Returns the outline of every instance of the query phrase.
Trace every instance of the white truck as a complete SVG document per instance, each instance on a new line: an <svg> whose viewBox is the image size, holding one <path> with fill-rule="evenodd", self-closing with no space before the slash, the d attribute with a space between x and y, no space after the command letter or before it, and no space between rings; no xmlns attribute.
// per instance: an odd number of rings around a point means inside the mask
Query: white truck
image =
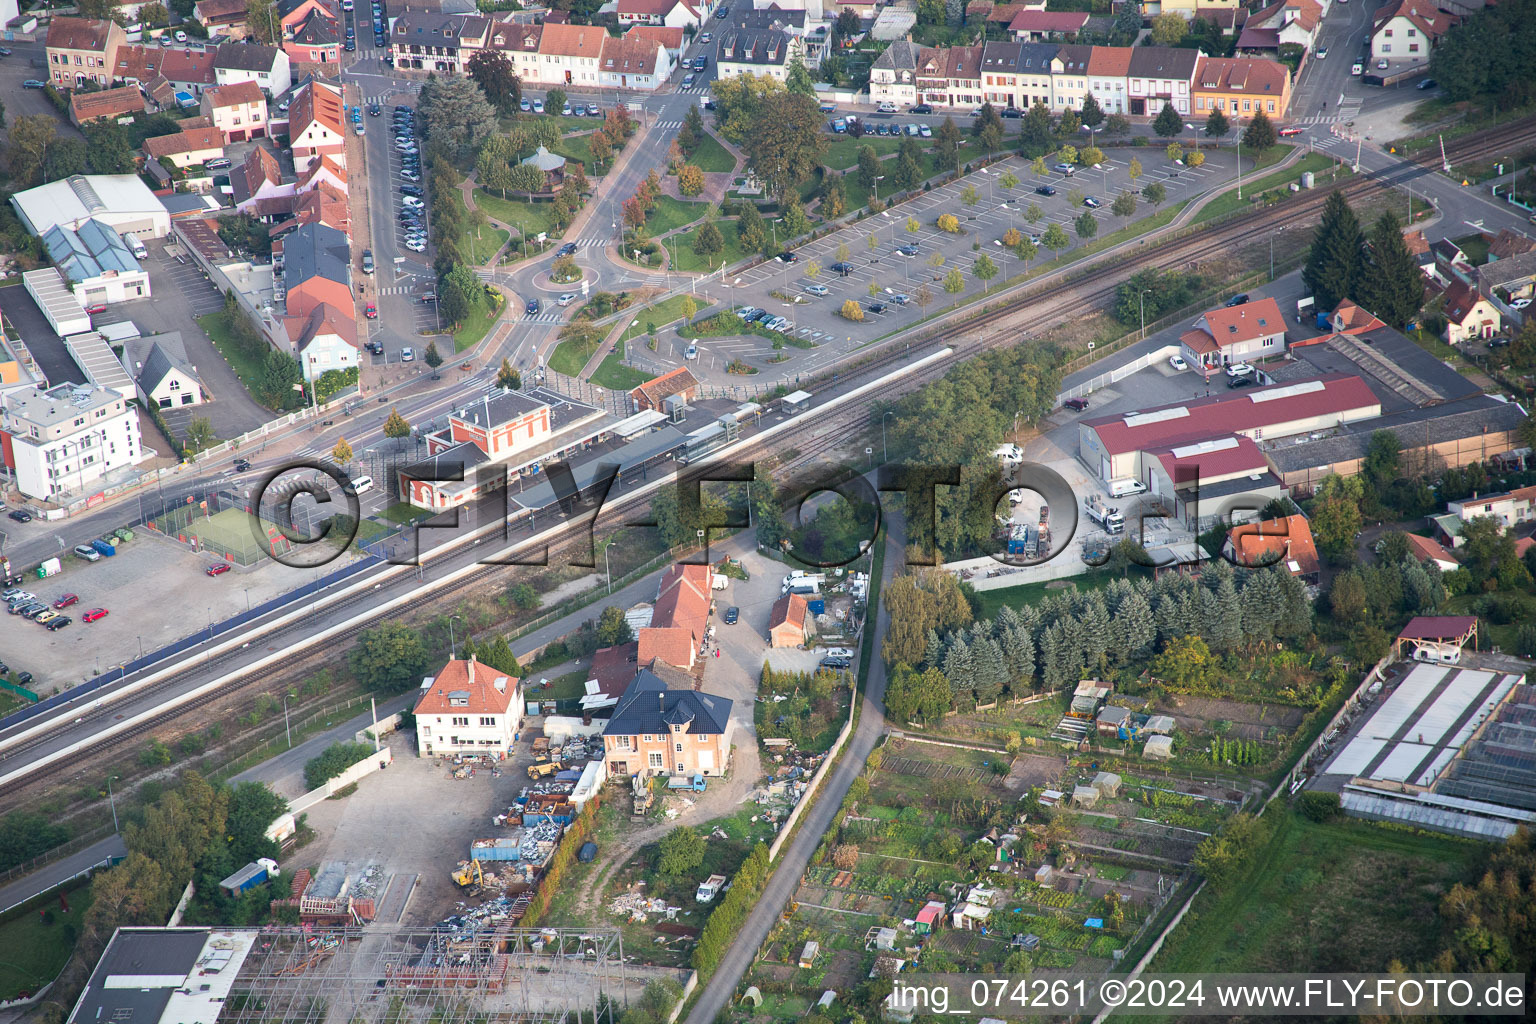
<svg viewBox="0 0 1536 1024"><path fill-rule="evenodd" d="M696 892L696 902L706 904L712 902L723 888L727 877L721 874L711 875L705 882L699 885Z"/></svg>
<svg viewBox="0 0 1536 1024"><path fill-rule="evenodd" d="M1086 511L1089 518L1102 527L1108 534L1121 534L1125 528L1125 520L1118 508L1106 505L1100 498L1090 498L1086 503Z"/></svg>

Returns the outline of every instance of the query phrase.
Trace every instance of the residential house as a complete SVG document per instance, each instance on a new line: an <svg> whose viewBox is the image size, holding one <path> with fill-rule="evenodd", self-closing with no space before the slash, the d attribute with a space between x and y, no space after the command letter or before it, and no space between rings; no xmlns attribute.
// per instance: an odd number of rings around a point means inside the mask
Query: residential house
<svg viewBox="0 0 1536 1024"><path fill-rule="evenodd" d="M168 162L173 166L183 170L223 156L225 143L223 133L218 129L210 126L187 130L174 134L149 138L144 141L142 149L147 161L161 163Z"/></svg>
<svg viewBox="0 0 1536 1024"><path fill-rule="evenodd" d="M654 658L678 669L691 669L697 661L708 632L708 620L712 604L713 573L709 566L680 564L671 567L662 577L650 625L637 631L639 662L649 664Z"/></svg>
<svg viewBox="0 0 1536 1024"><path fill-rule="evenodd" d="M1272 296L1235 306L1206 311L1190 329L1180 335L1183 357L1193 366L1207 371L1241 362L1257 361L1285 351L1285 323L1277 302Z"/></svg>
<svg viewBox="0 0 1536 1024"><path fill-rule="evenodd" d="M1094 47L1080 44L1065 44L1060 46L1051 61L1052 83L1052 98L1050 106L1053 113L1080 109L1083 97L1091 91L1088 69Z"/></svg>
<svg viewBox="0 0 1536 1024"><path fill-rule="evenodd" d="M279 5L279 10L283 11L280 22L284 50L293 62L339 65L343 33L340 8L331 6L321 0L286 0Z"/></svg>
<svg viewBox="0 0 1536 1024"><path fill-rule="evenodd" d="M233 200L237 211L244 213L252 212L257 202L283 195L293 195L293 183L283 184L280 167L274 154L264 146L255 146L248 153L240 165L232 170L229 176Z"/></svg>
<svg viewBox="0 0 1536 1024"><path fill-rule="evenodd" d="M675 775L718 777L728 768L733 728L730 699L690 689L672 689L652 672L642 669L628 686L603 731L607 777Z"/></svg>
<svg viewBox="0 0 1536 1024"><path fill-rule="evenodd" d="M1489 244L1487 258L1490 263L1524 254L1536 249L1536 241L1514 230L1503 228Z"/></svg>
<svg viewBox="0 0 1536 1024"><path fill-rule="evenodd" d="M1480 294L1490 297L1497 295L1504 301L1536 298L1536 250L1484 264L1473 271Z"/></svg>
<svg viewBox="0 0 1536 1024"><path fill-rule="evenodd" d="M1486 340L1498 333L1501 327L1501 315L1499 309L1488 299L1483 296L1469 283L1459 279L1452 282L1444 294L1443 314L1446 320L1445 339L1449 344L1458 345L1470 339Z"/></svg>
<svg viewBox="0 0 1536 1024"><path fill-rule="evenodd" d="M193 6L193 18L205 28L209 30L210 35L216 34L229 39L241 39L248 33L247 14L247 0L198 0Z"/></svg>
<svg viewBox="0 0 1536 1024"><path fill-rule="evenodd" d="M201 101L201 112L211 119L215 128L221 131L228 142L241 142L265 137L267 133L267 107L266 98L257 82L249 80L234 84L222 86L214 85L204 91Z"/></svg>
<svg viewBox="0 0 1536 1024"><path fill-rule="evenodd" d="M1438 240L1431 244L1430 249L1435 261L1435 278L1448 285L1457 280L1468 282L1472 281L1476 272L1470 259L1457 243L1447 237Z"/></svg>
<svg viewBox="0 0 1536 1024"><path fill-rule="evenodd" d="M540 144L535 153L519 162L523 165L534 167L542 173L544 182L541 192L552 193L559 190L564 179L566 159L549 151Z"/></svg>
<svg viewBox="0 0 1536 1024"><path fill-rule="evenodd" d="M537 81L587 88L597 88L601 81L601 59L605 42L610 38L601 26L557 25L546 24L540 36L539 51L541 71Z"/></svg>
<svg viewBox="0 0 1536 1024"><path fill-rule="evenodd" d="M786 79L791 60L797 56L804 56L803 40L780 30L743 30L731 28L722 32L717 45L717 78L727 78L748 74L769 76L782 82Z"/></svg>
<svg viewBox="0 0 1536 1024"><path fill-rule="evenodd" d="M621 38L610 38L604 41L601 58L599 83L602 88L631 89L650 91L656 89L669 78L672 68L672 60L663 44L652 38L636 34L638 29L632 29Z"/></svg>
<svg viewBox="0 0 1536 1024"><path fill-rule="evenodd" d="M665 411L666 400L678 395L683 403L691 402L696 396L700 382L687 367L679 367L640 385L630 392L636 411L658 410Z"/></svg>
<svg viewBox="0 0 1536 1024"><path fill-rule="evenodd" d="M1406 533L1406 538L1413 557L1420 562L1432 562L1443 572L1449 572L1459 568L1460 564L1454 553L1436 541L1413 533Z"/></svg>
<svg viewBox="0 0 1536 1024"><path fill-rule="evenodd" d="M287 318L306 317L320 304L326 303L343 310L353 310L350 244L347 234L324 225L312 224L300 226L275 242L273 252L274 263L281 260L281 281Z"/></svg>
<svg viewBox="0 0 1536 1024"><path fill-rule="evenodd" d="M214 65L216 55L214 50L196 50L191 48L164 50L161 62L160 76L167 82L172 90L188 94L195 99L200 97L205 89L215 84L216 76Z"/></svg>
<svg viewBox="0 0 1536 1024"><path fill-rule="evenodd" d="M68 495L83 499L99 491L104 476L154 456L154 451L143 449L137 410L127 398L115 391L90 384L63 383L47 389L35 386L9 390L0 409L0 456L11 473L14 487L23 495L41 500L55 500Z"/></svg>
<svg viewBox="0 0 1536 1024"><path fill-rule="evenodd" d="M1434 257L1429 244L1421 229L1404 233L1404 242L1422 272L1429 278L1434 278Z"/></svg>
<svg viewBox="0 0 1536 1024"><path fill-rule="evenodd" d="M1335 333L1357 335L1379 329L1385 326L1379 319L1351 300L1345 299L1340 301L1330 317L1330 328Z"/></svg>
<svg viewBox="0 0 1536 1024"><path fill-rule="evenodd" d="M654 41L664 48L668 61L668 73L681 57L686 44L683 30L679 28L670 28L662 26L636 25L626 32L624 38L632 38Z"/></svg>
<svg viewBox="0 0 1536 1024"><path fill-rule="evenodd" d="M100 118L115 120L145 111L144 99L137 87L123 86L94 92L75 92L70 99L70 120L78 127Z"/></svg>
<svg viewBox="0 0 1536 1024"><path fill-rule="evenodd" d="M179 332L129 340L125 345L122 359L125 371L133 378L140 398L147 406L165 410L200 405L210 400L195 368L188 357Z"/></svg>
<svg viewBox="0 0 1536 1024"><path fill-rule="evenodd" d="M328 155L323 155L300 174L294 185L296 193L302 193L325 186L345 195L349 193L347 170L343 163Z"/></svg>
<svg viewBox="0 0 1536 1024"><path fill-rule="evenodd" d="M1447 503L1448 513L1464 523L1479 517L1491 517L1507 528L1519 526L1536 520L1536 486L1528 486L1514 490L1485 495L1475 495L1469 498Z"/></svg>
<svg viewBox="0 0 1536 1024"><path fill-rule="evenodd" d="M1089 16L1086 12L1068 11L1019 10L1008 23L1007 30L1015 41L1032 43L1065 41L1075 37L1087 23Z"/></svg>
<svg viewBox="0 0 1536 1024"><path fill-rule="evenodd" d="M1093 46L1091 50L1088 65L1089 88L1103 111L1107 114L1123 114L1129 111L1127 84L1134 47Z"/></svg>
<svg viewBox="0 0 1536 1024"><path fill-rule="evenodd" d="M1321 565L1309 524L1305 516L1299 514L1286 517L1236 525L1229 530L1222 551L1224 557L1235 564L1247 568L1265 568L1278 565L1311 586L1319 583Z"/></svg>
<svg viewBox="0 0 1536 1024"><path fill-rule="evenodd" d="M250 43L223 43L214 52L215 85L230 85L245 81L254 81L271 98L278 97L289 91L292 86L290 57L281 47Z"/></svg>
<svg viewBox="0 0 1536 1024"><path fill-rule="evenodd" d="M346 193L337 189L327 181L321 181L316 186L296 192L291 196L261 201L257 206L258 215L265 220L277 219L268 230L273 239L303 224L317 223L325 225L350 235L350 205Z"/></svg>
<svg viewBox="0 0 1536 1024"><path fill-rule="evenodd" d="M488 36L488 46L502 52L513 64L517 74L525 82L542 82L545 74L556 74L553 66L547 69L542 66L540 48L545 25L550 24L547 14L544 22L539 24L527 24L516 22L498 21L491 24ZM396 52L397 65L401 56L398 46ZM564 77L562 72L559 79Z"/></svg>
<svg viewBox="0 0 1536 1024"><path fill-rule="evenodd" d="M58 89L72 89L87 80L102 86L110 85L119 47L128 45L125 30L113 21L72 17L54 17L49 24L45 43L49 81Z"/></svg>
<svg viewBox="0 0 1536 1024"><path fill-rule="evenodd" d="M518 678L479 662L473 656L467 660L450 659L434 678L425 683L414 707L419 753L423 757L463 754L510 754L522 720L523 709Z"/></svg>
<svg viewBox="0 0 1536 1024"><path fill-rule="evenodd" d="M773 604L770 614L768 630L770 647L777 648L803 647L815 634L815 622L805 598L799 594L786 594Z"/></svg>
<svg viewBox="0 0 1536 1024"><path fill-rule="evenodd" d="M408 9L395 18L390 37L397 68L428 70L443 73L462 73L474 53L486 48L490 41L492 22L488 18L475 15L449 14Z"/></svg>
<svg viewBox="0 0 1536 1024"><path fill-rule="evenodd" d="M1458 16L1436 6L1434 0L1393 0L1378 8L1374 14L1370 38L1372 59L1413 64L1427 64L1434 47L1450 28L1460 20Z"/></svg>
<svg viewBox="0 0 1536 1024"><path fill-rule="evenodd" d="M1237 42L1237 49L1250 54L1277 53L1282 45L1296 45L1309 52L1313 50L1321 27L1325 11L1320 0L1280 0L1270 6L1249 15Z"/></svg>
<svg viewBox="0 0 1536 1024"><path fill-rule="evenodd" d="M1000 107L1026 110L1038 101L1049 107L1051 99L1050 62L1058 48L1052 43L1006 42L989 42L983 45L982 64L982 81L983 101Z"/></svg>
<svg viewBox="0 0 1536 1024"><path fill-rule="evenodd" d="M295 93L289 109L289 146L296 170L305 170L322 156L330 156L343 165L345 161L344 105L340 86L310 77Z"/></svg>
<svg viewBox="0 0 1536 1024"><path fill-rule="evenodd" d="M917 69L922 48L906 40L896 40L880 53L871 65L869 86L871 102L877 104L887 102L903 107L917 103Z"/></svg>
<svg viewBox="0 0 1536 1024"><path fill-rule="evenodd" d="M948 51L946 89L949 106L972 108L980 106L982 102L982 90L981 67L984 50L984 45L951 47Z"/></svg>
<svg viewBox="0 0 1536 1024"><path fill-rule="evenodd" d="M1193 86L1199 52L1193 49L1150 46L1137 46L1132 49L1128 73L1129 114L1141 116L1155 116L1170 102L1182 118L1190 115L1193 107Z"/></svg>
<svg viewBox="0 0 1536 1024"><path fill-rule="evenodd" d="M1214 109L1222 110L1229 119L1244 120L1261 111L1272 120L1285 117L1288 109L1292 85L1289 68L1275 61L1251 58L1214 58L1201 56L1196 70L1194 117L1204 118Z"/></svg>
<svg viewBox="0 0 1536 1024"><path fill-rule="evenodd" d="M638 642L632 642L600 649L594 652L580 703L583 713L616 705L639 670L638 661Z"/></svg>
<svg viewBox="0 0 1536 1024"><path fill-rule="evenodd" d="M284 317L284 326L292 354L300 363L305 380L313 382L329 370L346 371L359 366L359 346L355 308L350 302L344 307L335 305L330 301L320 301L301 314ZM323 227L326 225L302 223L287 234L311 226Z"/></svg>
<svg viewBox="0 0 1536 1024"><path fill-rule="evenodd" d="M703 15L698 7L683 0L617 0L614 12L620 27L632 25L653 25L681 29L688 27L697 28L701 23Z"/></svg>

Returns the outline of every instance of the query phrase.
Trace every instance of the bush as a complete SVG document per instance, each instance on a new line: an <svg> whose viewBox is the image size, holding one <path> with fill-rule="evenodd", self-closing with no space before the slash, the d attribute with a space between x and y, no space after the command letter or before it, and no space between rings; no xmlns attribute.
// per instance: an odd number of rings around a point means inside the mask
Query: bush
<svg viewBox="0 0 1536 1024"><path fill-rule="evenodd" d="M960 233L960 224L957 217L952 214L941 214L936 221L936 227L941 231L947 233L956 234Z"/></svg>
<svg viewBox="0 0 1536 1024"><path fill-rule="evenodd" d="M1316 791L1305 791L1296 800L1296 809L1303 817L1315 822L1326 822L1339 816L1342 812L1339 794Z"/></svg>
<svg viewBox="0 0 1536 1024"><path fill-rule="evenodd" d="M311 790L319 788L329 780L338 776L352 765L373 754L374 748L368 743L335 743L305 765L304 774L306 787Z"/></svg>
<svg viewBox="0 0 1536 1024"><path fill-rule="evenodd" d="M853 299L848 299L843 304L839 312L842 317L850 321L857 322L862 322L865 318L864 312L858 301Z"/></svg>

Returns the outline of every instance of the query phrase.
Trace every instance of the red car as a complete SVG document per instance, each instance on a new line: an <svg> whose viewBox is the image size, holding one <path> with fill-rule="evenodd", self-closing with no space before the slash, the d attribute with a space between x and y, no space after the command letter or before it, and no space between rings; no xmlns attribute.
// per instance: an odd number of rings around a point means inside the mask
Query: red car
<svg viewBox="0 0 1536 1024"><path fill-rule="evenodd" d="M108 610L103 608L92 609L84 613L81 617L83 622L90 623L98 620L108 615Z"/></svg>
<svg viewBox="0 0 1536 1024"><path fill-rule="evenodd" d="M1304 129L1296 126L1288 126L1280 129L1277 134L1281 137L1287 137L1298 136L1303 133Z"/></svg>
<svg viewBox="0 0 1536 1024"><path fill-rule="evenodd" d="M214 577L229 572L231 567L228 563L219 563L208 566L205 570L205 574L211 577Z"/></svg>
<svg viewBox="0 0 1536 1024"><path fill-rule="evenodd" d="M85 307L84 311L90 315L96 315L105 313L108 307L105 303L96 303Z"/></svg>
<svg viewBox="0 0 1536 1024"><path fill-rule="evenodd" d="M60 610L76 604L79 600L78 596L72 593L66 593L53 602L52 607L56 610Z"/></svg>
<svg viewBox="0 0 1536 1024"><path fill-rule="evenodd" d="M376 319L378 315L375 304L370 303L365 306L365 316L369 319Z"/></svg>

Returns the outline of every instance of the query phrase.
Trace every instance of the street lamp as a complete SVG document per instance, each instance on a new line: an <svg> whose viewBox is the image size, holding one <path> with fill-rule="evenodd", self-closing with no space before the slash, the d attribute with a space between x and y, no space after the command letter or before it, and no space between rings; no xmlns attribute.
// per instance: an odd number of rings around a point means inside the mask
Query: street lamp
<svg viewBox="0 0 1536 1024"><path fill-rule="evenodd" d="M289 715L288 702L291 694L285 691L282 697L285 722L285 734L287 741L287 745L291 750L292 744Z"/></svg>
<svg viewBox="0 0 1536 1024"><path fill-rule="evenodd" d="M883 462L888 463L888 449L886 441L886 434L885 421L887 417L893 414L894 410L888 410L883 413L881 421Z"/></svg>
<svg viewBox="0 0 1536 1024"><path fill-rule="evenodd" d="M112 782L119 777L109 775L107 782L107 786L109 794L109 804L111 809L114 825L114 833L119 832L119 824L115 809L115 800L112 789Z"/></svg>
<svg viewBox="0 0 1536 1024"><path fill-rule="evenodd" d="M1138 299L1140 326L1140 340L1145 340L1144 296L1151 290L1143 288L1138 292Z"/></svg>
<svg viewBox="0 0 1536 1024"><path fill-rule="evenodd" d="M448 625L450 632L450 652L449 650L450 659L452 659L456 650L456 644L453 623L455 619L460 619L460 615L454 614L449 616Z"/></svg>
<svg viewBox="0 0 1536 1024"><path fill-rule="evenodd" d="M612 583L611 566L609 561L609 557L611 549L611 544L604 547L605 572L607 577L607 593L611 595L612 589Z"/></svg>

